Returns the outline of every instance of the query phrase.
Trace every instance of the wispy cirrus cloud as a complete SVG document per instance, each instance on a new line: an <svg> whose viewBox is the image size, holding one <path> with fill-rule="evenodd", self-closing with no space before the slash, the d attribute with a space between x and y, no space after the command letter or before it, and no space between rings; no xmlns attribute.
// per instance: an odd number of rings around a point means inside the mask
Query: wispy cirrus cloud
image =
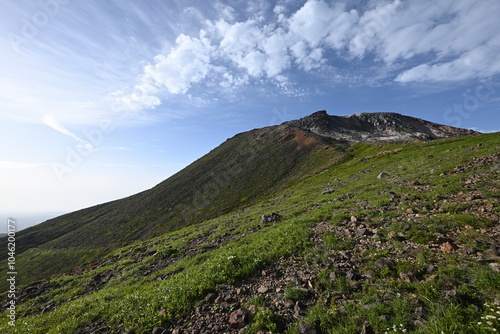
<svg viewBox="0 0 500 334"><path fill-rule="evenodd" d="M44 115L43 120L44 123L48 126L53 129L74 139L79 142L79 146L86 149L87 150L92 150L94 146L87 141L79 137L72 132L67 129L56 120L53 115Z"/></svg>

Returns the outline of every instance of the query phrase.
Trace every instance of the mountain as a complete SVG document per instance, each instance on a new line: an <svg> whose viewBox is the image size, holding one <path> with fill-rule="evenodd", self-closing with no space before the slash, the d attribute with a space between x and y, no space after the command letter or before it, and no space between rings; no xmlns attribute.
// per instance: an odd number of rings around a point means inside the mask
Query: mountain
<svg viewBox="0 0 500 334"><path fill-rule="evenodd" d="M22 284L45 278L91 260L100 258L116 248L138 240L143 240L210 219L249 205L293 184L312 171L327 167L328 163L335 163L345 158L346 142L377 142L425 140L470 134L474 131L449 127L394 113L357 114L345 117L330 116L324 111L319 111L302 119L238 134L173 176L151 189L123 199L99 205L61 216L20 232L16 235L18 262L26 265L26 271L22 270L18 278ZM0 246L6 248L6 239L1 239ZM38 260L34 265L29 259L37 256ZM0 287L5 288L5 283L1 282Z"/></svg>
<svg viewBox="0 0 500 334"><path fill-rule="evenodd" d="M298 120L285 123L286 125L306 130L323 137L331 138L352 143L361 142L383 143L384 142L408 142L416 140L423 140L425 141L456 136L470 135L477 132L471 130L463 129L439 124L395 113L381 112L383 113L365 113L355 114L348 116L329 116L326 111L319 111L309 116Z"/></svg>
<svg viewBox="0 0 500 334"><path fill-rule="evenodd" d="M17 328L9 327L9 294L0 294L1 333L169 333L176 332L219 333L255 333L263 331L298 333L359 332L383 332L397 324L397 330L418 333L437 332L480 333L486 330L479 324L500 296L500 250L499 207L500 134L478 134L392 113L361 114L337 118L322 111L301 119L238 134L183 170L153 188L130 197L67 214L19 232L16 237Z"/></svg>

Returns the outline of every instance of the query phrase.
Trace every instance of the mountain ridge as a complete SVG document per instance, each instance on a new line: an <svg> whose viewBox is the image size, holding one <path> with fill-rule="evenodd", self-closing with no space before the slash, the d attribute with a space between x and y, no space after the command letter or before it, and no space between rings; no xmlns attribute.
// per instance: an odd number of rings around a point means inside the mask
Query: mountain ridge
<svg viewBox="0 0 500 334"><path fill-rule="evenodd" d="M416 140L421 140L425 141L456 136L476 134L479 132L471 130L458 128L427 121L422 119L404 115L397 113L384 112L374 113L360 113L347 116L340 116L328 115L326 111L322 110L300 119L286 122L284 124L295 127L301 128L322 136L353 143L360 142L408 142Z"/></svg>
<svg viewBox="0 0 500 334"><path fill-rule="evenodd" d="M357 114L346 116L330 116L324 111L319 111L300 119L237 134L179 172L152 188L127 197L60 216L22 231L16 236L18 257L25 266L34 255L44 264L43 268L31 267L28 275L20 275L19 280L24 284L62 272L87 261L100 258L114 249L132 242L162 235L183 227L216 217L239 208L244 208L273 193L292 185L303 177L322 170L348 157L346 151L352 143L369 142L381 138L382 143L393 142L395 137L404 141L431 140L437 137L429 134L433 130L443 136L455 136L474 133L473 131L453 128L441 131L444 126L393 113ZM419 129L428 134L414 136L412 130L423 123ZM0 241L0 247L7 247L5 238Z"/></svg>
<svg viewBox="0 0 500 334"><path fill-rule="evenodd" d="M17 326L13 328L8 326L8 294L0 294L0 332L45 334L102 333L125 334L216 333L253 334L269 332L294 334L403 332L416 334L449 332L464 334L489 332L500 324L492 318L500 308L500 242L499 209L500 133L458 137L425 142L338 145L337 140L321 141L321 137L299 128L266 128L236 137L236 142L246 147L244 138L263 141L265 145L254 151L252 168L243 171L255 173L271 170L257 167L274 156L269 154L261 161L259 153L278 153L269 143L287 147L290 155L296 150L314 153L303 156L305 164L297 163L285 176L284 187L272 187L268 195L242 201L231 211L215 218L167 232L161 236L129 242L94 261L89 260L55 276L17 288ZM31 250L30 257L16 258L16 266L30 260L32 272L42 255ZM218 150L210 159L224 158L227 152ZM44 261L58 262L57 252ZM261 172L258 181L266 177Z"/></svg>

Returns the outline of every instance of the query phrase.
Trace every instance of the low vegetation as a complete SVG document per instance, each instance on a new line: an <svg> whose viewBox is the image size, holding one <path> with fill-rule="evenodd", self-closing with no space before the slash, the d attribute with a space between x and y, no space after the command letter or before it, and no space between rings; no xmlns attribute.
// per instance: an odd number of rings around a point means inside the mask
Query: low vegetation
<svg viewBox="0 0 500 334"><path fill-rule="evenodd" d="M220 332L249 333L266 332L301 333L307 329L322 333L485 333L499 331L500 265L499 192L500 134L488 134L409 144L357 144L347 147L332 143L319 145L310 153L302 155L288 151L279 153L295 157L269 178L262 173L243 189L254 189L222 203L203 202L208 216L193 213L193 224L175 229L171 226L160 233L111 247L80 248L85 256L75 269L63 260L57 274L19 287L16 327L8 326L7 310L1 315L0 328L1 333L148 333L183 329L200 333ZM28 251L17 262L42 266L51 257L57 261L67 256L61 249L56 253L46 245L46 249ZM242 308L249 314L238 324L230 323L231 314ZM261 222L261 216L274 212L281 214L279 221ZM224 188L224 192L213 196L214 200L226 196L235 188ZM66 251L80 254L74 244ZM388 177L376 178L383 171ZM8 301L4 293L2 305ZM271 164L262 170L274 168Z"/></svg>

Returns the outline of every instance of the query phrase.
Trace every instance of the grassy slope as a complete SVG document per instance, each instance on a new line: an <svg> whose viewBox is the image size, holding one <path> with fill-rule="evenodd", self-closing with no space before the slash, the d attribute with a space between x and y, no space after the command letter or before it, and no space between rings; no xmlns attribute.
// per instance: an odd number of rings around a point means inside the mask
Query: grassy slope
<svg viewBox="0 0 500 334"><path fill-rule="evenodd" d="M17 234L16 239L17 246L16 251L18 279L23 284L46 278L87 262L105 256L112 250L137 240L143 240L212 218L249 204L292 182L337 153L333 149L326 155L315 155L314 147L323 147L325 140L306 134L300 130L281 127L269 127L243 133L231 138L208 154L150 190L119 200L71 213L27 229ZM6 249L6 238L0 240L0 248ZM7 282L1 281L0 291L5 291ZM5 259L1 258L3 265L0 269L5 271Z"/></svg>
<svg viewBox="0 0 500 334"><path fill-rule="evenodd" d="M273 194L268 199L203 222L115 250L109 260L81 272L64 275L47 282L51 289L50 295L42 295L18 301L18 314L25 314L17 321L25 325L16 327L17 332L50 333L76 333L89 324L97 322L109 328L109 332L132 329L139 333L150 333L153 328L190 310L220 283L231 284L239 278L245 277L283 256L299 255L305 267L314 270L316 263L329 256L327 252L320 253L308 242L312 227L319 222L326 222L334 226L348 220L351 215L370 217L373 226L399 232L400 218L410 207L416 212L426 213L439 205L447 210L413 225L406 236L424 244L429 227L444 225L453 230L468 224L476 228L489 227L499 222L482 219L479 213L467 211L468 203L442 203L444 199L460 191L468 192L463 179L468 175L447 172L476 158L498 152L500 134L485 135L423 143L383 145L357 144L349 150L347 159L336 163L329 160L337 155L324 156L326 151L314 150L315 161L307 177L295 180L289 187ZM356 303L346 304L346 315L333 306L320 303L309 310L304 321L319 324L326 332L358 333L364 320L370 320L377 333L402 322L411 331L421 333L483 333L476 324L484 314L481 305L500 294L500 281L497 275L492 275L487 265L463 260L459 254L439 255L425 252L416 265L424 267L429 263L439 261L439 280L431 284L418 282L403 284L392 276L397 273L382 273L376 283L379 289L388 289L400 296L389 306L391 310L366 309ZM452 302L433 292L448 279L459 278L468 284L459 287L463 300ZM414 310L414 294L419 295L431 313L427 316L428 326L424 328L412 327L407 320ZM498 177L492 173L482 186L484 202L500 211ZM207 235L210 241L226 236L226 241L213 249L208 244L205 252L185 255L188 245L201 235ZM283 222L256 227L260 222L259 216L272 211L280 212L284 217ZM367 303L375 299L379 291L370 286L349 298ZM397 207L387 210L390 202L386 194L390 191L407 194L409 200ZM97 273L115 273L97 292L84 288L93 284ZM173 260L165 267L144 275L159 255ZM334 187L337 201L325 198L321 191ZM431 188L423 193L407 185L415 181ZM395 316L380 321L377 312L392 312ZM365 253L357 256L366 257L367 267L378 254ZM5 315L0 324L2 332L10 332ZM468 174L483 172L488 175L490 166L483 166ZM379 172L390 173L389 179L376 179ZM289 331L294 333L299 322L290 326ZM389 244L398 247L397 241L385 240ZM48 306L50 311L41 314L40 310ZM293 164L283 167L290 172ZM320 277L329 273L319 272Z"/></svg>

